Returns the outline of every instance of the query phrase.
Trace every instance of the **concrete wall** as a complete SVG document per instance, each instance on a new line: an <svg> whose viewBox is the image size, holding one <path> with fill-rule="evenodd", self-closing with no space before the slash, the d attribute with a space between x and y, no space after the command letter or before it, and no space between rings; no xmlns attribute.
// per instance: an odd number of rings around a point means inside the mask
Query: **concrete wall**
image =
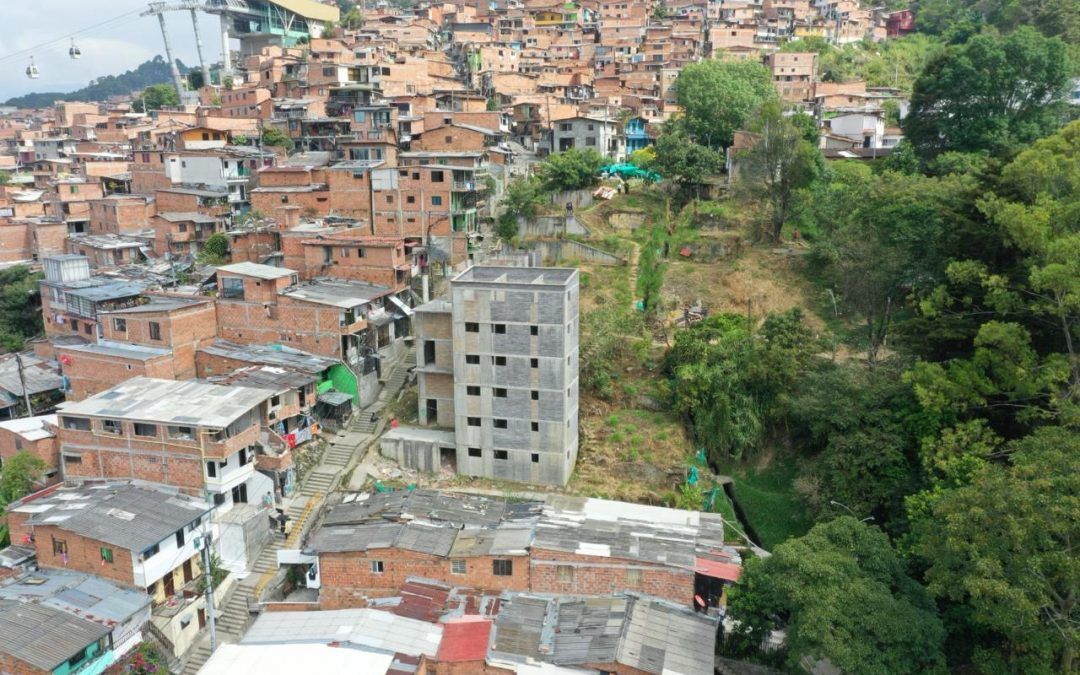
<svg viewBox="0 0 1080 675"><path fill-rule="evenodd" d="M564 285L519 284L481 281L456 281L452 282L454 337L455 427L458 449L458 473L534 483L565 485L572 471L578 450L578 278L576 274Z"/></svg>
<svg viewBox="0 0 1080 675"><path fill-rule="evenodd" d="M556 263L565 260L577 260L606 265L618 265L625 264L625 260L615 255L597 248L571 240L542 240L532 244L532 250L539 252L545 261Z"/></svg>
<svg viewBox="0 0 1080 675"><path fill-rule="evenodd" d="M554 216L539 216L531 220L519 219L518 223L520 236L524 238L533 237L550 237L567 234L590 236L591 231L574 217Z"/></svg>

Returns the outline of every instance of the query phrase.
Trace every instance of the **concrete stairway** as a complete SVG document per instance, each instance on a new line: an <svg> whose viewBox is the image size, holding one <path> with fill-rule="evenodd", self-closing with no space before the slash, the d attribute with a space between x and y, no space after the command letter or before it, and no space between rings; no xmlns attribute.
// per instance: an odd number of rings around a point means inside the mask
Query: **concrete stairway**
<svg viewBox="0 0 1080 675"><path fill-rule="evenodd" d="M344 468L352 457L355 451L355 447L347 444L340 444L336 445L332 445L327 451L323 458L322 464Z"/></svg>
<svg viewBox="0 0 1080 675"><path fill-rule="evenodd" d="M311 471L305 478L299 494L309 497L316 497L330 492L340 470L338 467L323 469L322 464Z"/></svg>
<svg viewBox="0 0 1080 675"><path fill-rule="evenodd" d="M216 618L217 641L219 646L224 642L234 642L239 639L247 628L250 617L248 606L248 601L252 596L252 587L241 582L236 585L227 598L224 607L216 608ZM209 636L205 635L193 648L180 675L196 675L209 658L211 654Z"/></svg>

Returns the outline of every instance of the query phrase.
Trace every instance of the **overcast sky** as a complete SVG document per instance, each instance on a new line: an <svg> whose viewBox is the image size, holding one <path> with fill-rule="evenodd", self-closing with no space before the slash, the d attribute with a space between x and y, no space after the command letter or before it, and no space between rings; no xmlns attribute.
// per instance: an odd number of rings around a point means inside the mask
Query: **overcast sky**
<svg viewBox="0 0 1080 675"><path fill-rule="evenodd" d="M0 71L0 101L33 91L69 91L83 87L96 77L119 74L159 54L165 55L157 18L153 16L139 18L137 13L147 7L147 0L0 0ZM166 20L175 57L188 66L197 66L198 62L190 16L187 11L166 13ZM78 35L75 39L84 56L77 61L68 57L68 40L32 52L41 74L40 79L28 80L24 71L29 62L29 54L7 58L14 53L132 12L136 12L120 20ZM221 59L219 22L216 16L199 13L205 57L210 64Z"/></svg>

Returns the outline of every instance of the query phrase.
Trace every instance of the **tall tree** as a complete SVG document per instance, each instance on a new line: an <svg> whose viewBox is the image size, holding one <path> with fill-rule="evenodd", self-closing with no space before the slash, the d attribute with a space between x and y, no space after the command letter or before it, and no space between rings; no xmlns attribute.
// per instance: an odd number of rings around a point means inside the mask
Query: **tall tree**
<svg viewBox="0 0 1080 675"><path fill-rule="evenodd" d="M724 166L723 156L717 151L705 145L693 142L680 125L676 123L668 125L652 148L654 158L649 168L656 171L664 178L673 180L683 193L688 193L702 185L709 176L718 173Z"/></svg>
<svg viewBox="0 0 1080 675"><path fill-rule="evenodd" d="M145 88L137 101L143 111L148 112L166 107L175 106L179 105L180 101L176 91L172 85L168 84L156 84Z"/></svg>
<svg viewBox="0 0 1080 675"><path fill-rule="evenodd" d="M29 267L20 265L0 269L0 346L9 350L19 350L27 338L33 337L44 331L40 308L39 289L40 274L32 272Z"/></svg>
<svg viewBox="0 0 1080 675"><path fill-rule="evenodd" d="M973 659L983 672L1075 673L1077 649L1080 645L1080 558L1075 549L1080 538L1080 437L1075 430L1050 427L1012 445L1012 467L986 465L969 484L942 497L920 534L919 553L930 563L926 575L932 594L963 607L962 614L970 623L964 634L978 637Z"/></svg>
<svg viewBox="0 0 1080 675"><path fill-rule="evenodd" d="M46 468L45 462L36 456L26 451L19 451L5 461L3 467L0 471L0 505L6 505L30 493L36 482L41 479Z"/></svg>
<svg viewBox="0 0 1080 675"><path fill-rule="evenodd" d="M1064 43L1059 38L1046 38L1032 28L1024 27L1005 37L981 34L962 44L954 45L931 61L915 83L909 113L904 121L904 132L922 158L929 159L945 151L978 152L1005 155L1021 145L1053 132L1064 121L1065 99L1071 82L1072 68Z"/></svg>
<svg viewBox="0 0 1080 675"><path fill-rule="evenodd" d="M779 241L783 227L795 213L802 200L802 190L810 185L823 169L824 161L819 150L806 139L807 132L783 115L778 103L771 102L761 107L752 128L758 134L753 145L741 153L739 165L739 183L753 199L767 205L765 235L774 241Z"/></svg>
<svg viewBox="0 0 1080 675"><path fill-rule="evenodd" d="M599 181L599 173L605 162L604 157L592 147L582 150L576 148L551 155L535 169L546 189L557 191L577 190L594 185Z"/></svg>
<svg viewBox="0 0 1080 675"><path fill-rule="evenodd" d="M847 673L903 674L943 672L944 660L942 646L944 631L931 599L922 587L906 575L900 559L884 533L847 515L814 527L805 536L778 545L770 557L748 559L739 585L732 590L729 615L738 622L732 645L743 652L754 652L769 630L784 630L787 638L783 648L788 666L794 671L810 669L823 661Z"/></svg>
<svg viewBox="0 0 1080 675"><path fill-rule="evenodd" d="M675 82L677 100L683 111L686 131L695 142L712 147L726 147L730 145L735 131L746 127L750 120L751 114L767 101L775 100L777 96L770 72L761 64L753 60L737 61L707 60L685 66Z"/></svg>

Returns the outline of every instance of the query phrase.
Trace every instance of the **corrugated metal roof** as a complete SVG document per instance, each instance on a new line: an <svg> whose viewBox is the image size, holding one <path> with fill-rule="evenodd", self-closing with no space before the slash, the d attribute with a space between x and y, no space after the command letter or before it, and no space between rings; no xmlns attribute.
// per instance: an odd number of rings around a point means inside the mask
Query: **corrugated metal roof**
<svg viewBox="0 0 1080 675"><path fill-rule="evenodd" d="M267 612L259 617L241 640L241 644L279 644L313 642L346 642L364 647L415 656L425 655L434 658L442 637L442 626L397 615L374 609L358 609L300 612Z"/></svg>
<svg viewBox="0 0 1080 675"><path fill-rule="evenodd" d="M93 539L138 553L166 539L185 526L210 513L211 507L204 501L178 493L175 489L127 483L109 483L69 489L60 489L25 504L18 502L8 510L30 514L29 523L36 525L48 524L64 531Z"/></svg>
<svg viewBox="0 0 1080 675"><path fill-rule="evenodd" d="M103 578L80 572L45 568L13 578L5 579L0 588L0 599L15 600L26 603L41 603L111 628L128 621L132 617L147 608L152 599L142 591L122 587Z"/></svg>
<svg viewBox="0 0 1080 675"><path fill-rule="evenodd" d="M551 660L556 664L565 665L614 662L619 639L627 613L629 600L625 597L600 597L559 602L557 624Z"/></svg>
<svg viewBox="0 0 1080 675"><path fill-rule="evenodd" d="M142 377L137 377L125 381L105 391L78 402L67 402L59 406L62 415L84 415L208 428L224 428L251 411L277 391L245 387L216 385L196 380L177 381Z"/></svg>
<svg viewBox="0 0 1080 675"><path fill-rule="evenodd" d="M616 655L617 662L654 674L689 675L704 675L713 673L717 619L653 598L633 597L627 622Z"/></svg>
<svg viewBox="0 0 1080 675"><path fill-rule="evenodd" d="M207 346L200 348L204 353L244 362L293 368L307 373L318 374L340 362L334 359L278 345L266 344L241 345L221 339L217 339Z"/></svg>
<svg viewBox="0 0 1080 675"><path fill-rule="evenodd" d="M493 657L525 662L526 659L545 660L550 651L555 628L554 614L550 610L554 599L522 594L517 594L503 604L496 620L490 648Z"/></svg>
<svg viewBox="0 0 1080 675"><path fill-rule="evenodd" d="M459 662L480 661L486 657L492 625L492 621L483 617L475 616L467 616L446 621L443 627L443 636L437 656L437 662Z"/></svg>
<svg viewBox="0 0 1080 675"><path fill-rule="evenodd" d="M112 630L99 624L73 616L61 610L38 604L27 604L4 599L0 604L0 651L46 671L52 671L87 647L109 634Z"/></svg>

